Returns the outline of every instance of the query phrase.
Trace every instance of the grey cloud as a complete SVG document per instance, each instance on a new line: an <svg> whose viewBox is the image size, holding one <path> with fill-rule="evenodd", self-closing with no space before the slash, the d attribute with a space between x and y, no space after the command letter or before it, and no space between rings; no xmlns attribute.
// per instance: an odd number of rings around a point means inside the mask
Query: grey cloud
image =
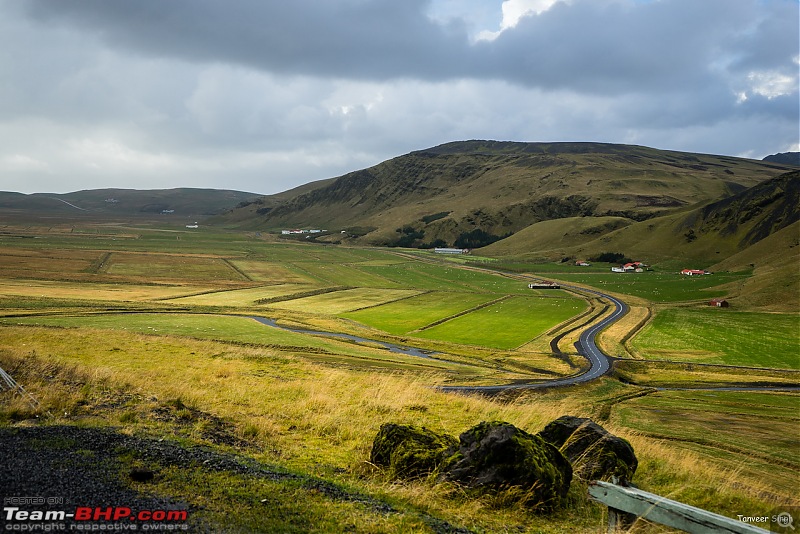
<svg viewBox="0 0 800 534"><path fill-rule="evenodd" d="M573 0L569 4L559 3L540 15L524 16L516 27L503 32L495 41L471 43L465 24L438 24L425 15L428 3L421 0L363 0L268 2L257 0L239 0L234 3L211 0L138 0L134 2L111 2L104 0L31 0L26 4L32 17L48 24L73 24L102 36L107 43L140 53L204 62L214 61L233 62L274 72L371 80L410 78L445 80L464 77L505 79L533 87L567 87L591 92L600 91L672 89L687 84L706 83L717 74L708 70L709 63L731 61L739 65L786 66L787 54L796 53L798 3L784 0L761 2L757 0L676 0L664 2Z"/></svg>
<svg viewBox="0 0 800 534"><path fill-rule="evenodd" d="M192 61L215 61L234 62L277 72L374 79L401 76L438 76L441 69L457 59L467 41L466 29L457 25L440 26L423 14L427 2L419 0L353 0L317 2L312 0L294 0L290 2L239 0L234 3L211 0L138 0L134 2L110 2L103 0L65 0L56 2L34 0L27 5L32 17L47 24L73 24L97 33L108 43L144 54L169 55ZM446 69L450 75L457 70L453 65Z"/></svg>

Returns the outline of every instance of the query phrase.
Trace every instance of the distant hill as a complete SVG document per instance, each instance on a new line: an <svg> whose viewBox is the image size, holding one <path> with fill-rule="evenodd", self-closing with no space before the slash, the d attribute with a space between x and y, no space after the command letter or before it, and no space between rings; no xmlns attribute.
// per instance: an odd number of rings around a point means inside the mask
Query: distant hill
<svg viewBox="0 0 800 534"><path fill-rule="evenodd" d="M763 158L763 161L788 165L800 166L800 152L788 152L784 153L779 153L767 156Z"/></svg>
<svg viewBox="0 0 800 534"><path fill-rule="evenodd" d="M456 245L480 246L518 232L538 222L580 217L609 217L624 220L618 224L632 224L730 196L793 168L785 165L733 157L666 151L638 146L595 143L526 143L491 141L468 141L449 143L394 158L370 168L352 172L332 180L315 184L311 189L278 203L271 199L261 208L248 207L236 209L220 218L220 222L255 229L276 229L289 227L360 228L366 234L357 241L368 244L413 246Z"/></svg>
<svg viewBox="0 0 800 534"><path fill-rule="evenodd" d="M204 218L224 211L246 202L260 198L260 195L238 191L188 188L159 190L101 189L80 191L63 194L42 193L26 194L7 192L0 192L0 217L10 217L26 219L36 219L56 217L98 219L132 218L137 219L163 219L168 217L183 220Z"/></svg>
<svg viewBox="0 0 800 534"><path fill-rule="evenodd" d="M535 224L504 240L481 249L481 254L496 256L516 256L554 259L569 256L585 258L606 251L620 251L631 257L646 260L651 263L678 258L706 267L738 254L751 246L800 221L800 171L793 171L762 182L752 187L723 199L639 222L618 218L572 218L542 222Z"/></svg>

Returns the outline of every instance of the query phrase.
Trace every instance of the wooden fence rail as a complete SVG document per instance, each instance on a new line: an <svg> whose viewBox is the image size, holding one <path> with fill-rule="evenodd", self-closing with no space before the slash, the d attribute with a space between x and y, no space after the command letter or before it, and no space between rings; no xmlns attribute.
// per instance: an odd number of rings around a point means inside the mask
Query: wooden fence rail
<svg viewBox="0 0 800 534"><path fill-rule="evenodd" d="M590 497L609 507L609 532L616 532L620 527L623 514L631 514L651 522L682 530L693 534L720 533L743 534L770 534L768 531L751 524L723 516L631 487L624 487L601 481L593 481L589 487Z"/></svg>

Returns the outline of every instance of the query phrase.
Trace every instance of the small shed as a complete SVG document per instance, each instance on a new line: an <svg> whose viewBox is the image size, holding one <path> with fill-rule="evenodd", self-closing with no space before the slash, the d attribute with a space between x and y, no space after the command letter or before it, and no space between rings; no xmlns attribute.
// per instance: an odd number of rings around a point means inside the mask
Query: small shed
<svg viewBox="0 0 800 534"><path fill-rule="evenodd" d="M708 303L709 306L713 306L722 308L726 308L730 307L730 305L728 301L724 299L720 298L712 298Z"/></svg>

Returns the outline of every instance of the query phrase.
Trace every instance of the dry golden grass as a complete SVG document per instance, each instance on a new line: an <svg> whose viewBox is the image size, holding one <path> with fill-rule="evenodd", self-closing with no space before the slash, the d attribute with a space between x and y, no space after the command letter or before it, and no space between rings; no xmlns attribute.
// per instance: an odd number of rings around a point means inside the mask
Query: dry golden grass
<svg viewBox="0 0 800 534"><path fill-rule="evenodd" d="M80 299L107 301L145 301L169 298L196 292L207 291L208 287L184 285L169 286L165 285L107 284L92 284L88 287L86 283L75 282L38 280L0 280L0 295L10 295L36 298L41 297L60 299Z"/></svg>
<svg viewBox="0 0 800 534"><path fill-rule="evenodd" d="M483 420L506 420L530 432L537 432L548 422L564 414L596 417L599 402L615 393L602 393L603 385L586 386L574 396L563 393L530 394L504 400L442 393L431 387L441 382L442 376L401 373L375 373L320 365L296 356L214 342L110 332L99 333L86 330L4 327L0 339L0 367L22 361L38 362L25 374L28 390L61 419L73 420L75 408L88 390L123 393L126 398L147 399L160 404L174 399L230 423L233 433L258 445L258 456L298 469L327 471L340 467L372 491L385 492L453 514L464 524L518 520L526 513L510 506L497 510L494 502L466 498L455 489L422 482L400 484L383 479L366 462L374 435L383 422L415 424L456 435ZM664 442L641 436L615 421L614 416L603 426L631 441L641 462L636 481L649 490L723 513L731 511L728 502L743 506L770 506L778 500L759 480L720 468L720 464ZM125 407L134 414L123 419L146 424L151 405ZM55 374L48 365L67 369L75 379L45 379ZM491 509L494 519L485 517ZM372 473L365 481L359 477Z"/></svg>

